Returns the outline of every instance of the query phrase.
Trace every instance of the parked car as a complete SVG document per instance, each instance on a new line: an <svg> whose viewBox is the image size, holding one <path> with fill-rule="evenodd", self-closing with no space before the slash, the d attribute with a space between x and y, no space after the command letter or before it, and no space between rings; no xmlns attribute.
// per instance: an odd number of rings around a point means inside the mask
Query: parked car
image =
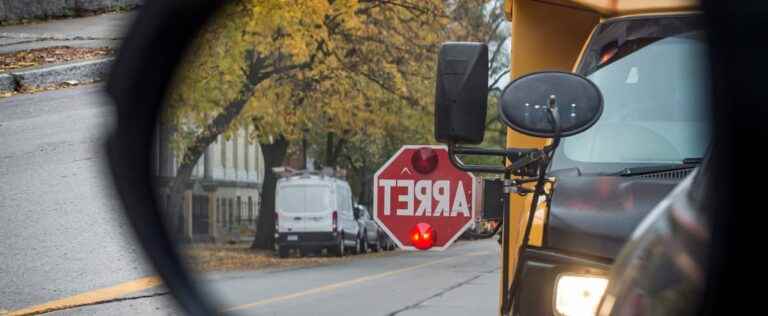
<svg viewBox="0 0 768 316"><path fill-rule="evenodd" d="M362 237L361 245L362 245L361 249L364 253L372 250L376 252L380 251L382 243L381 235L383 233L376 222L373 219L368 209L364 205L355 204L355 216L359 224L361 232L361 239Z"/></svg>
<svg viewBox="0 0 768 316"><path fill-rule="evenodd" d="M385 251L390 251L394 250L398 247L397 246L393 240L382 230L380 230L380 238L381 248Z"/></svg>
<svg viewBox="0 0 768 316"><path fill-rule="evenodd" d="M359 234L360 228L353 214L352 196L350 187L346 181L332 177L316 174L305 173L282 178L278 181L276 191L276 249L279 257L286 257L291 249L299 250L303 253L325 249L330 253L339 256L344 256L348 249L358 253L361 248Z"/></svg>

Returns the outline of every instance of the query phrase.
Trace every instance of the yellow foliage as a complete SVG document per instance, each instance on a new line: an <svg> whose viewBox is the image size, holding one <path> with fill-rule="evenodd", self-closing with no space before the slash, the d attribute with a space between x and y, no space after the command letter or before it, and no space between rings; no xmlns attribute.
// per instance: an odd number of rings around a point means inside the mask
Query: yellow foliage
<svg viewBox="0 0 768 316"><path fill-rule="evenodd" d="M346 139L350 149L359 148L360 154L372 156L379 160L404 143L432 143L432 104L436 55L440 42L465 38L451 38L460 27L449 18L449 3L442 0L395 0L386 2L357 0L239 0L227 5L203 30L184 61L169 95L163 120L177 130L174 146L182 150L218 115L243 95L249 96L246 105L235 119L222 131L225 135L244 124L255 126L254 137L261 137L263 141L271 136L282 135L290 141L301 137L304 129L309 129L316 139L330 133ZM268 62L263 72L267 78L252 87L247 87L246 69L250 61L245 58L248 51ZM310 62L308 66L274 73L268 71ZM243 86L248 88L250 94L244 94Z"/></svg>

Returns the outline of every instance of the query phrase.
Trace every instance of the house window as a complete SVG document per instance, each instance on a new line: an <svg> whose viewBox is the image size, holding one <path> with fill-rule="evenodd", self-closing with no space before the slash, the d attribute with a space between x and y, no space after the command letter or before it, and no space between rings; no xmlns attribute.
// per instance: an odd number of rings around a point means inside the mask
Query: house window
<svg viewBox="0 0 768 316"><path fill-rule="evenodd" d="M228 225L231 226L233 225L234 221L233 213L234 211L233 201L232 199L228 199Z"/></svg>
<svg viewBox="0 0 768 316"><path fill-rule="evenodd" d="M237 223L240 224L241 224L242 216L242 201L240 196L237 196Z"/></svg>
<svg viewBox="0 0 768 316"><path fill-rule="evenodd" d="M224 206L223 199L221 198L217 198L217 215L218 221L220 224L224 222Z"/></svg>
<svg viewBox="0 0 768 316"><path fill-rule="evenodd" d="M251 223L252 222L254 221L253 210L253 200L251 196L249 196L248 199L248 219Z"/></svg>

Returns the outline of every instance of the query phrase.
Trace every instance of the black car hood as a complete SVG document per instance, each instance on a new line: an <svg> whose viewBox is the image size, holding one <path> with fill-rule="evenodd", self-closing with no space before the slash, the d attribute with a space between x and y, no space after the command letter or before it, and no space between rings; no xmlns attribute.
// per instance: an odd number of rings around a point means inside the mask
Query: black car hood
<svg viewBox="0 0 768 316"><path fill-rule="evenodd" d="M611 259L615 258L627 239L639 223L650 211L658 203L679 183L682 179L653 179L638 177L597 176L558 177L552 200L544 242L545 247L576 254L581 254Z"/></svg>

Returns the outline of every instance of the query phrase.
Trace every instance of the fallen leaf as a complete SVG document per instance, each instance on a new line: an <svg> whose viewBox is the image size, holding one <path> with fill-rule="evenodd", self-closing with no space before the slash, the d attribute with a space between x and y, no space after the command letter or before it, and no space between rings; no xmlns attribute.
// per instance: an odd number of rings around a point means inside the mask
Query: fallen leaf
<svg viewBox="0 0 768 316"><path fill-rule="evenodd" d="M60 63L78 60L84 60L97 58L114 55L114 51L110 48L84 48L64 46L56 46L37 49L0 54L0 72L10 70L56 63Z"/></svg>

